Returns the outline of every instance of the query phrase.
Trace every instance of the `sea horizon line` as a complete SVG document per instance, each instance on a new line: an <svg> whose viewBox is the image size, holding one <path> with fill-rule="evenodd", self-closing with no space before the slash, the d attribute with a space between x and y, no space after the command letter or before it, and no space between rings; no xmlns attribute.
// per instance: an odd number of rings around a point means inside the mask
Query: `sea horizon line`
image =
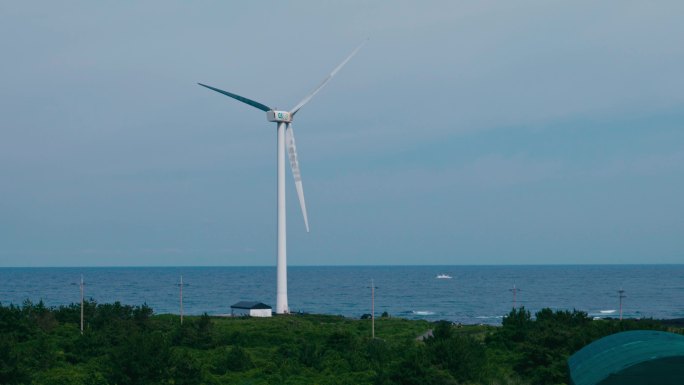
<svg viewBox="0 0 684 385"><path fill-rule="evenodd" d="M317 265L313 264L289 265L288 268L308 268L313 267L317 268L328 267L376 267L380 268L385 267L591 267L614 266L684 266L684 263L547 263L543 264L533 263L522 263L518 264L323 264ZM0 269L43 269L100 268L276 268L275 264L271 265L262 265L66 265L6 266L0 266Z"/></svg>

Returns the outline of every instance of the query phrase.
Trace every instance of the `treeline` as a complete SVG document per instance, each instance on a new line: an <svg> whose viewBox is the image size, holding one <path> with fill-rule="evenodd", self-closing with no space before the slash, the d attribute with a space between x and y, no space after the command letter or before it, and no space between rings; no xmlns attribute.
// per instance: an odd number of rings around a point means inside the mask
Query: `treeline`
<svg viewBox="0 0 684 385"><path fill-rule="evenodd" d="M80 334L80 304L48 308L43 303L0 306L0 384L112 384L463 384L563 384L567 379L567 357L592 341L615 332L634 329L666 329L660 322L649 320L609 320L593 321L585 312L541 310L533 316L525 309L512 310L504 319L501 327L473 326L460 327L448 322L429 323L384 317L376 320L376 339L370 339L371 320L353 320L335 316L311 315L281 316L265 319L236 318L186 317L182 326L177 315L155 315L147 305L98 304L91 300L85 303L86 330ZM422 340L416 337L431 329L433 335Z"/></svg>

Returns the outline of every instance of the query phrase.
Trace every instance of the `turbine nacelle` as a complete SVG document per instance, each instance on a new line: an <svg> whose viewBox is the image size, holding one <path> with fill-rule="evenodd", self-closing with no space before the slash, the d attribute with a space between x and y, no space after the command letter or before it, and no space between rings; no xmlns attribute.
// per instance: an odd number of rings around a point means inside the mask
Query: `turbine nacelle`
<svg viewBox="0 0 684 385"><path fill-rule="evenodd" d="M292 115L291 113L287 111L271 110L267 111L267 120L271 122L283 122L288 123L292 122Z"/></svg>

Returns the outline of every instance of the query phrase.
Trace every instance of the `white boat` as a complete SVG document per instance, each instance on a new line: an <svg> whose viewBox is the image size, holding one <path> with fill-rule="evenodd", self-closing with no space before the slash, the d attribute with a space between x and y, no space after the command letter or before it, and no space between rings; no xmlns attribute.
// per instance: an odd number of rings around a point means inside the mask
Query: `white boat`
<svg viewBox="0 0 684 385"><path fill-rule="evenodd" d="M438 279L452 279L452 276L445 274L440 274L435 277Z"/></svg>

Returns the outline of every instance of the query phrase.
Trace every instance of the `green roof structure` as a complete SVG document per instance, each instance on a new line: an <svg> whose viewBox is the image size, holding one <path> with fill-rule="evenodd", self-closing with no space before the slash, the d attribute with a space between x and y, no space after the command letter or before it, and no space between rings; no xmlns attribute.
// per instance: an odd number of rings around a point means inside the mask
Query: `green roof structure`
<svg viewBox="0 0 684 385"><path fill-rule="evenodd" d="M570 385L684 385L684 336L672 333L657 331L629 331L611 335L598 340L584 347L569 358Z"/></svg>

